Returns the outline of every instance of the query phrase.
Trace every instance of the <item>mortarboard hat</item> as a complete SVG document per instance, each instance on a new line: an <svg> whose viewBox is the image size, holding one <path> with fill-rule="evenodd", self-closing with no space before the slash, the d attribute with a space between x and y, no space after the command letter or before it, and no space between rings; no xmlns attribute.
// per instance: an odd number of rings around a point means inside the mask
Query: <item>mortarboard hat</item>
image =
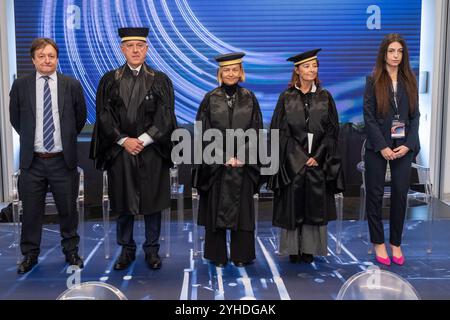
<svg viewBox="0 0 450 320"><path fill-rule="evenodd" d="M296 66L305 62L312 60L317 59L317 53L322 50L320 49L313 49L315 50L308 51L294 56L287 59L287 61L291 61L294 62L295 67Z"/></svg>
<svg viewBox="0 0 450 320"><path fill-rule="evenodd" d="M242 63L242 57L245 56L245 53L241 52L236 52L234 53L229 53L216 56L215 59L218 63L220 67L221 67L234 64Z"/></svg>
<svg viewBox="0 0 450 320"><path fill-rule="evenodd" d="M137 41L135 40L142 41L146 41L149 32L149 28L132 28L128 27L126 28L119 28L118 31L119 35L121 38L121 42L130 41L132 40Z"/></svg>

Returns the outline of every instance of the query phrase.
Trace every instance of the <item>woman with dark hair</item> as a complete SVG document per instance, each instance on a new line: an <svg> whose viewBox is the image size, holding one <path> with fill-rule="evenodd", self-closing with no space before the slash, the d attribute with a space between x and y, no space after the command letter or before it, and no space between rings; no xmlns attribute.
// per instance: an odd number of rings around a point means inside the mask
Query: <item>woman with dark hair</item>
<svg viewBox="0 0 450 320"><path fill-rule="evenodd" d="M233 147L229 145L230 132L243 131L254 128L256 134L263 124L259 104L253 92L238 85L246 79L241 60L245 54L241 52L219 55L215 59L219 65L217 77L220 86L207 93L202 101L197 114L196 121L201 122L203 132L210 129L221 132L223 139L222 148L225 152L218 151L219 157L219 162L206 161L194 167L192 186L197 188L200 196L198 225L205 226L205 236L204 257L208 259L218 267L224 267L228 261L226 237L227 230L230 230L230 260L238 267L242 267L252 262L255 258L255 218L253 200L253 195L258 192L258 187L260 171L258 163L252 163L250 157L242 156L242 151L255 155L256 150L250 142L237 139L237 143ZM206 145L203 152L207 152Z"/></svg>
<svg viewBox="0 0 450 320"><path fill-rule="evenodd" d="M321 87L318 77L318 66L317 53L322 49L316 49L295 56L288 59L294 63L294 69L289 89L281 93L271 122L271 130L279 129L279 147L280 165L278 173L270 178L268 185L274 192L274 202L273 225L282 228L280 245L280 253L289 254L289 258L292 263L302 262L312 263L314 255L327 256L327 222L336 218L336 212L334 194L343 191L344 185L340 159L337 155L337 149L339 126L337 110L332 96L329 91Z"/></svg>
<svg viewBox="0 0 450 320"><path fill-rule="evenodd" d="M410 175L412 159L420 150L418 131L419 124L418 91L416 78L410 66L408 50L405 40L398 34L387 34L380 45L373 74L367 77L364 98L364 119L367 136L365 158L365 174L367 198L366 207L371 242L373 243L377 262L389 266L391 262L385 246L384 232L382 220L382 200L384 192L385 176L388 160L391 171L390 241L394 264L403 265L405 260L400 247L406 210L407 195L410 183Z"/></svg>

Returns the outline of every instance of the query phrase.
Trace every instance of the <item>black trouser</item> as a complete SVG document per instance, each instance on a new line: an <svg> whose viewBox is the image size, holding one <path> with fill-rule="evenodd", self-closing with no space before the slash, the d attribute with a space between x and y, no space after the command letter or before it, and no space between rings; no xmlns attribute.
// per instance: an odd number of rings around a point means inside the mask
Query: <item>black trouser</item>
<svg viewBox="0 0 450 320"><path fill-rule="evenodd" d="M255 240L253 231L231 231L230 238L230 261L237 262L249 263L255 259ZM205 233L205 240L204 257L216 263L221 263L225 264L228 260L227 255L226 230L222 229L217 229L215 232L206 230Z"/></svg>
<svg viewBox="0 0 450 320"><path fill-rule="evenodd" d="M375 244L381 244L385 242L382 218L382 203L384 191L385 177L387 162L382 156L380 152L375 152L372 150L366 150L365 159L366 200L366 209L369 227L371 242ZM395 246L401 246L402 234L406 211L407 195L410 185L411 164L413 159L413 154L410 150L404 157L390 161L391 175L390 223L390 243Z"/></svg>
<svg viewBox="0 0 450 320"><path fill-rule="evenodd" d="M19 178L19 193L23 208L21 240L21 251L23 255L37 257L40 253L40 246L42 233L43 217L45 213L45 200L48 186L50 186L60 219L61 245L65 255L78 251L79 237L77 233L78 221L76 198L77 198L79 183L79 177L77 169L69 169L66 164L63 156L52 158L42 158L34 157L31 166L27 169L22 169Z"/></svg>
<svg viewBox="0 0 450 320"><path fill-rule="evenodd" d="M146 255L157 254L160 246L159 241L160 234L161 228L161 212L156 212L148 215L144 215L145 227L145 237L146 241L143 245L143 249ZM117 219L117 241L119 245L123 246L123 249L130 252L136 252L136 244L133 237L133 229L135 216L131 214L121 214Z"/></svg>

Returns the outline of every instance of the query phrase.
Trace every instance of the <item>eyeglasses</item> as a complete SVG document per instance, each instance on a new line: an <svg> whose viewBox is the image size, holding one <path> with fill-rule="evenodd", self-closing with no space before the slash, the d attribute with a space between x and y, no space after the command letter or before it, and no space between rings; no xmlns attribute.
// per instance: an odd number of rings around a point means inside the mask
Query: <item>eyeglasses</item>
<svg viewBox="0 0 450 320"><path fill-rule="evenodd" d="M135 44L127 43L123 45L127 50L131 51L135 48L140 51L144 50L147 46L147 44L143 43L141 43Z"/></svg>

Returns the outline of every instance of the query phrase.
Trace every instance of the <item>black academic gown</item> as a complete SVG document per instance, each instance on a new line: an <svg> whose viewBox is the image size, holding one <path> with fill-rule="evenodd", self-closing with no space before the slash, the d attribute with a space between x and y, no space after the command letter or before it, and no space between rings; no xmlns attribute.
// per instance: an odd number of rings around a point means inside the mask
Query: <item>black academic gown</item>
<svg viewBox="0 0 450 320"><path fill-rule="evenodd" d="M242 167L238 168L229 167L222 164L203 164L194 166L192 178L192 185L198 189L200 198L198 224L205 226L208 231L214 231L218 229L226 229L248 231L255 231L255 220L253 200L253 196L257 191L259 180L259 164L246 164ZM241 129L246 130L250 128L257 130L263 126L260 108L257 99L251 91L238 86L236 92L236 99L232 110L227 104L225 91L223 87L219 87L206 94L199 108L196 119L202 123L203 131L212 128L220 130L224 136L223 146L226 151L225 129Z"/></svg>
<svg viewBox="0 0 450 320"><path fill-rule="evenodd" d="M102 78L98 87L96 99L96 114L97 120L95 125L91 144L90 157L95 160L96 168L108 171L109 183L108 187L111 209L116 214L152 214L170 206L170 186L169 169L172 164L170 156L172 144L170 139L172 131L176 128L176 120L174 110L174 95L172 83L165 74L154 70L144 63L138 76L134 77L126 64L120 68L106 73ZM138 138L143 133L147 133L154 141L136 156L131 155L121 146L116 143L123 137Z"/></svg>
<svg viewBox="0 0 450 320"><path fill-rule="evenodd" d="M334 194L344 191L344 181L340 158L337 154L337 147L339 126L336 106L330 93L326 90L318 87L316 91L309 93L310 97L309 120L307 125L305 115L305 107L299 90L293 87L281 93L271 122L271 129L279 129L280 138L279 145L280 167L278 173L269 178L268 186L274 191L273 225L287 229L293 230L303 224L316 225L325 225L331 220L336 219L336 212ZM311 156L318 162L319 166L315 167L308 167L304 165ZM308 132L314 134L312 145L311 154L308 154Z"/></svg>

